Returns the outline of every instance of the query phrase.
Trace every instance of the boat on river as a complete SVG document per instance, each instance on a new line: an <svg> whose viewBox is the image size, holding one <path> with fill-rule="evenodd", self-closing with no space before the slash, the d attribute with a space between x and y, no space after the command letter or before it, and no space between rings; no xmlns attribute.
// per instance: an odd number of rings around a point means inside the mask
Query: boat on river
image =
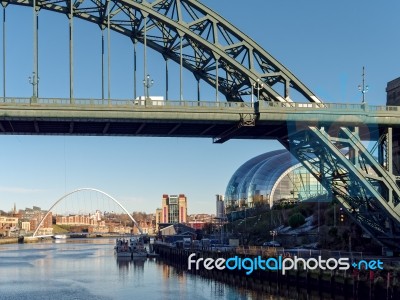
<svg viewBox="0 0 400 300"><path fill-rule="evenodd" d="M130 251L129 241L125 239L118 239L117 238L115 247L114 247L117 257L127 257L131 258L132 256L131 249Z"/></svg>
<svg viewBox="0 0 400 300"><path fill-rule="evenodd" d="M55 239L66 239L69 237L65 234L55 234L57 235L53 235L52 238Z"/></svg>
<svg viewBox="0 0 400 300"><path fill-rule="evenodd" d="M144 245L144 241L142 236L137 236L139 237L131 237L130 240L130 245L132 256L132 258L145 257L149 256L148 255L148 253Z"/></svg>
<svg viewBox="0 0 400 300"><path fill-rule="evenodd" d="M116 244L114 248L116 253L117 257L131 257L129 258L147 257L148 254L146 248L145 249L143 238L139 236L140 237L131 237L130 239L118 238L116 240Z"/></svg>

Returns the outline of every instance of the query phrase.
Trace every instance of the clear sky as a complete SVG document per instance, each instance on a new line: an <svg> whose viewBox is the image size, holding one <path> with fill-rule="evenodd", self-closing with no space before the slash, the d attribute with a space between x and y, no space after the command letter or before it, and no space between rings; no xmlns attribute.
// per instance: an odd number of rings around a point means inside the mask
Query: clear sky
<svg viewBox="0 0 400 300"><path fill-rule="evenodd" d="M223 194L230 177L241 164L258 154L279 148L280 144L274 141L229 141L221 145L213 145L211 139L39 136L0 136L0 209L8 211L16 204L18 209L36 205L46 209L67 192L80 187L92 187L102 190L116 198L129 210L152 212L160 206L162 194L186 194L189 202L188 213L215 213L215 194ZM357 88L361 81L362 66L366 66L366 83L370 86L366 96L367 102L374 105L384 105L386 101L385 83L400 76L399 64L400 42L398 28L399 0L390 0L381 2L353 0L322 1L318 0L246 1L221 0L217 1L203 0L201 2L213 9L258 43L290 70L320 98L327 102L361 102L361 94ZM62 15L41 10L39 32L39 96L44 97L69 97L68 48L68 19ZM7 96L30 97L33 90L27 79L32 74L32 8L12 6L7 7L7 78ZM75 97L90 98L101 98L100 31L96 25L77 20L74 24ZM131 40L111 33L111 98L133 98L133 59ZM149 50L148 72L156 82L151 89L151 95L164 95L163 61L159 54ZM185 72L184 98L195 99L195 82L192 74ZM138 73L138 94L142 94L143 63L139 58ZM178 98L179 86L175 85L170 88L170 98ZM204 86L202 96L214 98L213 91ZM178 74L178 68L171 65L171 75ZM138 59L144 51L139 45ZM1 93L3 88L1 79L0 86Z"/></svg>

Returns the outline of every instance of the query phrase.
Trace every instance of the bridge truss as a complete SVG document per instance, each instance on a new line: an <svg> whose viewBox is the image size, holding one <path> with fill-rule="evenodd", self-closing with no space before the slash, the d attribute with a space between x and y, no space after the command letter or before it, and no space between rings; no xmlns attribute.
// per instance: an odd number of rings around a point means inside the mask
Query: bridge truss
<svg viewBox="0 0 400 300"><path fill-rule="evenodd" d="M198 82L202 80L215 88L217 98L219 92L226 96L227 101L243 101L243 96L252 94L264 100L287 102L291 100L291 90L295 90L309 102L321 102L316 96L288 70L256 43L223 18L196 0L156 0L152 1L138 0L77 0L73 1L35 0L4 0L3 6L10 4L29 6L35 7L36 16L43 9L65 14L70 20L71 33L73 26L73 18L79 18L99 25L101 30L109 29L129 37L133 42L135 52L137 42L144 44L145 49L149 47L162 54L166 62L166 73L168 69L168 60L176 61L181 67L181 76L180 80L182 83L182 68L186 68L193 73ZM147 72L146 67L144 73L145 79ZM35 45L33 50L37 51Z"/></svg>
<svg viewBox="0 0 400 300"><path fill-rule="evenodd" d="M371 128L362 128L358 127L348 128L337 125L332 127L328 126L310 126L301 130L292 131L285 140L281 141L287 148L323 185L326 189L332 193L333 198L338 200L349 216L365 230L373 238L383 246L388 246L398 249L400 244L400 202L399 177L394 174L393 169L399 167L394 163L393 150L393 131L390 127L383 130L376 129L378 138L374 148L368 151L360 139L364 135L371 135ZM371 152L376 152L373 150L378 150L378 158L374 157Z"/></svg>
<svg viewBox="0 0 400 300"><path fill-rule="evenodd" d="M174 61L180 65L180 95L182 101L182 69L186 68L194 75L198 83L198 100L200 100L199 84L201 79L215 88L217 102L219 93L223 94L228 102L243 102L246 95L257 98L258 103L275 103L290 104L299 94L307 101L319 104L320 100L286 68L248 37L223 18L196 0L77 0L73 1L53 0L3 0L4 12L9 4L34 7L34 29L37 38L37 20L40 10L44 9L64 14L69 18L70 30L70 96L71 104L73 99L73 19L78 18L97 24L101 30L112 30L128 37L133 43L133 50L136 62L136 45L141 42L144 46L145 60L144 77L146 77L146 48L150 47L161 54L165 60L167 87L168 85L168 61ZM379 127L379 136L376 140L379 154L377 159L368 152L361 141L366 138L359 126L336 126L336 131L327 130L324 125L310 125L304 127L275 132L278 138L312 174L325 186L347 211L350 216L381 244L399 248L400 237L400 210L399 206L400 192L397 168L400 156L395 145L397 142L389 125ZM254 110L249 113L237 113L237 125L231 127L227 126L221 134L214 134L214 141L221 143L238 136L238 127L252 127L251 131L261 139L272 133L257 131L263 116L257 105L251 106ZM37 135L44 116L38 117L30 116L28 121L33 123ZM34 56L34 70L37 70L37 44L33 46ZM66 135L74 133L74 121L70 121ZM211 132L216 124L210 124L198 132ZM101 131L105 135L112 126L110 120ZM180 124L168 129L169 134L177 132ZM1 131L5 132L7 128L0 123ZM141 125L135 132L138 134L143 130ZM274 132L274 128L269 128L269 132ZM2 119L11 122L9 118Z"/></svg>

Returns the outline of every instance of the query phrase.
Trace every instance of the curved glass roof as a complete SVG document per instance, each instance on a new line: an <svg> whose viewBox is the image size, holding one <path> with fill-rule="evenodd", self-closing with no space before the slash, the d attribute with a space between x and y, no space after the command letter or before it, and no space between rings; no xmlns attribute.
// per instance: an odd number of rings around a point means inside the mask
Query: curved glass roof
<svg viewBox="0 0 400 300"><path fill-rule="evenodd" d="M282 178L291 170L296 169L299 162L285 149L264 153L249 160L242 165L237 170L232 176L227 186L225 194L225 204L227 208L235 209L241 207L253 207L259 204L270 205L270 199L274 199L273 193L276 193L276 188ZM289 197L294 194L295 177L285 180L289 181L286 185L279 189L279 198Z"/></svg>

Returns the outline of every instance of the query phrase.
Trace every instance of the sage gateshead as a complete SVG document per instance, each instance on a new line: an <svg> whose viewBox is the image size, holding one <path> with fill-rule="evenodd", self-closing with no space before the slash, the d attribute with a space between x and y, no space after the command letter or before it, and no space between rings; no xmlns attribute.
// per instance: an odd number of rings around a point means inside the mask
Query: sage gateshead
<svg viewBox="0 0 400 300"><path fill-rule="evenodd" d="M242 211L248 208L266 207L271 208L278 203L295 203L312 199L327 193L323 186L285 149L268 152L255 157L249 160L239 167L232 176L227 186L225 194L225 208L227 214L237 211Z"/></svg>

